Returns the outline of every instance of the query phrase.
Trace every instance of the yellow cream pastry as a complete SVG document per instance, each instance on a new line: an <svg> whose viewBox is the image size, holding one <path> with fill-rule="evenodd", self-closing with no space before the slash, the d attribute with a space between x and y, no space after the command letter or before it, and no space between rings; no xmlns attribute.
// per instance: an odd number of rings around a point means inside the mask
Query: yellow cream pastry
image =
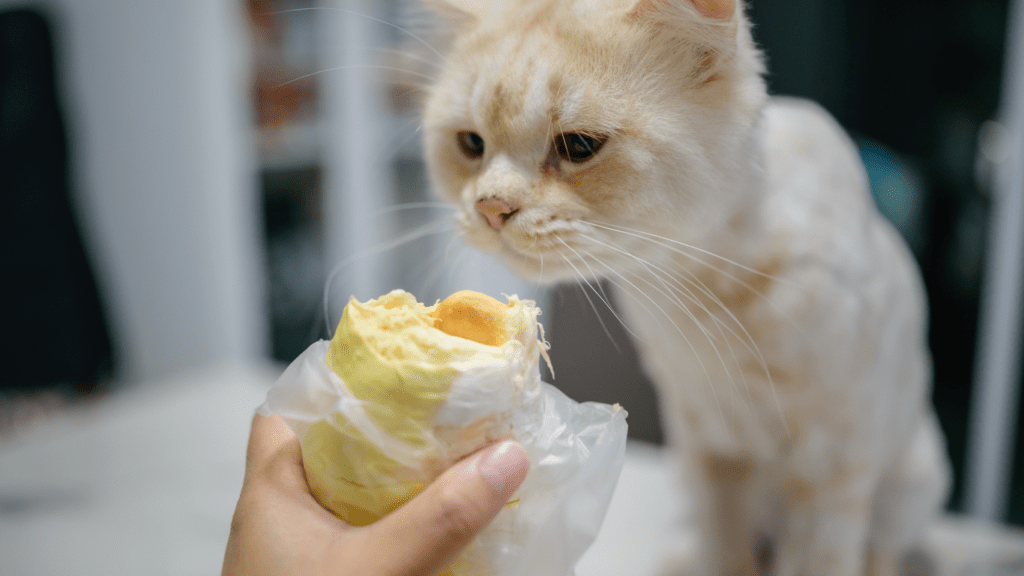
<svg viewBox="0 0 1024 576"><path fill-rule="evenodd" d="M479 292L461 291L432 306L423 305L407 292L398 290L364 303L350 299L327 352L326 363L360 403L361 414L336 412L333 422L313 423L303 440L303 457L310 486L320 502L350 524L363 525L373 522L411 499L455 460L498 438L514 434L516 422L539 407L538 357L545 349L538 341L537 309L532 302L510 298L507 305Z"/></svg>
<svg viewBox="0 0 1024 576"><path fill-rule="evenodd" d="M433 327L447 334L491 346L500 346L509 340L507 324L509 316L507 309L515 304L504 305L490 296L470 290L464 290L451 295L435 307L428 315L435 319Z"/></svg>
<svg viewBox="0 0 1024 576"><path fill-rule="evenodd" d="M350 300L332 340L315 342L286 368L258 412L280 415L300 438L305 469L311 490L322 504L348 523L366 526L409 501L455 461L498 439L512 437L523 445L530 461L530 472L508 505L480 532L442 576L561 576L568 574L596 536L623 463L627 431L624 409L594 402L577 403L540 378L539 361L547 352L535 303L512 296L506 304L478 292L462 291L430 307L420 303L410 294L398 290L366 303Z"/></svg>

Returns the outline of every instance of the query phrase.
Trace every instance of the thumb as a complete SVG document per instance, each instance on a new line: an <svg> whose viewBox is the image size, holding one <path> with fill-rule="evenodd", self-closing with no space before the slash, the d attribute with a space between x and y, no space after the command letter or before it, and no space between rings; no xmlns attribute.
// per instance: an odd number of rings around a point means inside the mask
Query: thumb
<svg viewBox="0 0 1024 576"><path fill-rule="evenodd" d="M525 450L516 442L510 440L483 449L453 466L410 502L371 526L370 540L395 553L383 554L381 575L423 575L439 573L455 560L459 553L497 514L526 477L529 463Z"/></svg>

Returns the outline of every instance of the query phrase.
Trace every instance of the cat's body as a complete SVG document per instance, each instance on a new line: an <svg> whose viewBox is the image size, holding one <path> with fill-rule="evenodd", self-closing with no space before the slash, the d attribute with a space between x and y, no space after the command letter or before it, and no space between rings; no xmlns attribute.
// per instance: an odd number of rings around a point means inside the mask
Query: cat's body
<svg viewBox="0 0 1024 576"><path fill-rule="evenodd" d="M435 0L451 13L456 30L448 67L432 89L425 113L427 157L434 188L460 207L460 221L471 243L502 256L512 268L531 280L609 279L659 395L669 440L681 456L700 508L701 558L687 569L710 575L848 576L890 572L942 503L948 481L942 442L928 403L930 364L926 348L924 292L911 257L895 230L874 210L865 175L852 143L824 111L801 101L768 100L761 76L761 62L740 7L727 0L550 0L488 3L465 0Z"/></svg>
<svg viewBox="0 0 1024 576"><path fill-rule="evenodd" d="M690 287L700 305L683 314L661 291L651 289L654 277L632 282L646 288L644 297L628 286L620 299L628 324L641 340L638 347L658 389L670 443L681 447L692 485L699 488L704 530L720 525L718 557L727 559L725 574L753 573L751 543L764 536L774 544L775 574L858 574L868 538L873 545L873 564L892 562L916 541L944 498L948 481L941 438L928 405L930 366L924 343L925 297L910 255L894 228L876 214L853 145L824 112L803 101L778 101L768 105L761 128L765 185L746 218L734 223L729 236L707 250L748 265L752 272L701 254L717 271L676 253L674 269L708 287L714 298ZM677 327L654 321L650 311L666 310ZM712 333L707 338L689 314Z"/></svg>

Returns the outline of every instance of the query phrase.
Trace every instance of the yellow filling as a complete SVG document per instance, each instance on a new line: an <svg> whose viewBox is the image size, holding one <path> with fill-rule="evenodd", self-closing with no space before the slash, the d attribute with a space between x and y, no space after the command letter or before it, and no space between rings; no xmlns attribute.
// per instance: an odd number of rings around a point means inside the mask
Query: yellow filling
<svg viewBox="0 0 1024 576"><path fill-rule="evenodd" d="M433 415L445 400L455 378L470 365L507 363L514 349L503 346L521 329L520 320L511 320L510 310L521 303L503 304L489 296L471 291L460 291L434 306L426 307L408 293L398 290L362 304L353 298L346 307L326 356L327 365L338 375L356 398L365 402L362 409L379 429L406 446L426 448ZM338 412L333 423L314 423L303 439L303 458L310 487L321 503L351 525L368 525L401 506L425 488L442 469L441 462L424 463L424 470L411 471L387 456Z"/></svg>
<svg viewBox="0 0 1024 576"><path fill-rule="evenodd" d="M509 340L507 325L509 305L504 305L490 296L470 290L465 290L453 294L437 305L429 315L435 319L434 327L448 334L491 346L500 346Z"/></svg>

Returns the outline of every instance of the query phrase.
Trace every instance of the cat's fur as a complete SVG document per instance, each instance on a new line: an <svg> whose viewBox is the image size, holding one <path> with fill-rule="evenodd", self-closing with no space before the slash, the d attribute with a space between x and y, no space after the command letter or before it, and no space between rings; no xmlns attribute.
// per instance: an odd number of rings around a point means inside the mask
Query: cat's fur
<svg viewBox="0 0 1024 576"><path fill-rule="evenodd" d="M926 296L911 256L896 232L874 209L863 167L850 140L824 110L804 101L769 99L742 3L726 0L431 0L447 17L454 30L447 63L426 100L424 120L426 152L432 187L459 207L458 219L470 243L499 255L523 277L548 282L607 277L658 391L670 443L680 454L700 507L700 560L680 571L710 575L848 576L895 573L898 557L913 546L946 497L948 473L942 440L929 404L930 363L925 340ZM571 132L608 139L592 158L577 165L558 156L556 138ZM459 132L480 135L483 155L475 159L458 144ZM507 208L487 215L479 201Z"/></svg>

